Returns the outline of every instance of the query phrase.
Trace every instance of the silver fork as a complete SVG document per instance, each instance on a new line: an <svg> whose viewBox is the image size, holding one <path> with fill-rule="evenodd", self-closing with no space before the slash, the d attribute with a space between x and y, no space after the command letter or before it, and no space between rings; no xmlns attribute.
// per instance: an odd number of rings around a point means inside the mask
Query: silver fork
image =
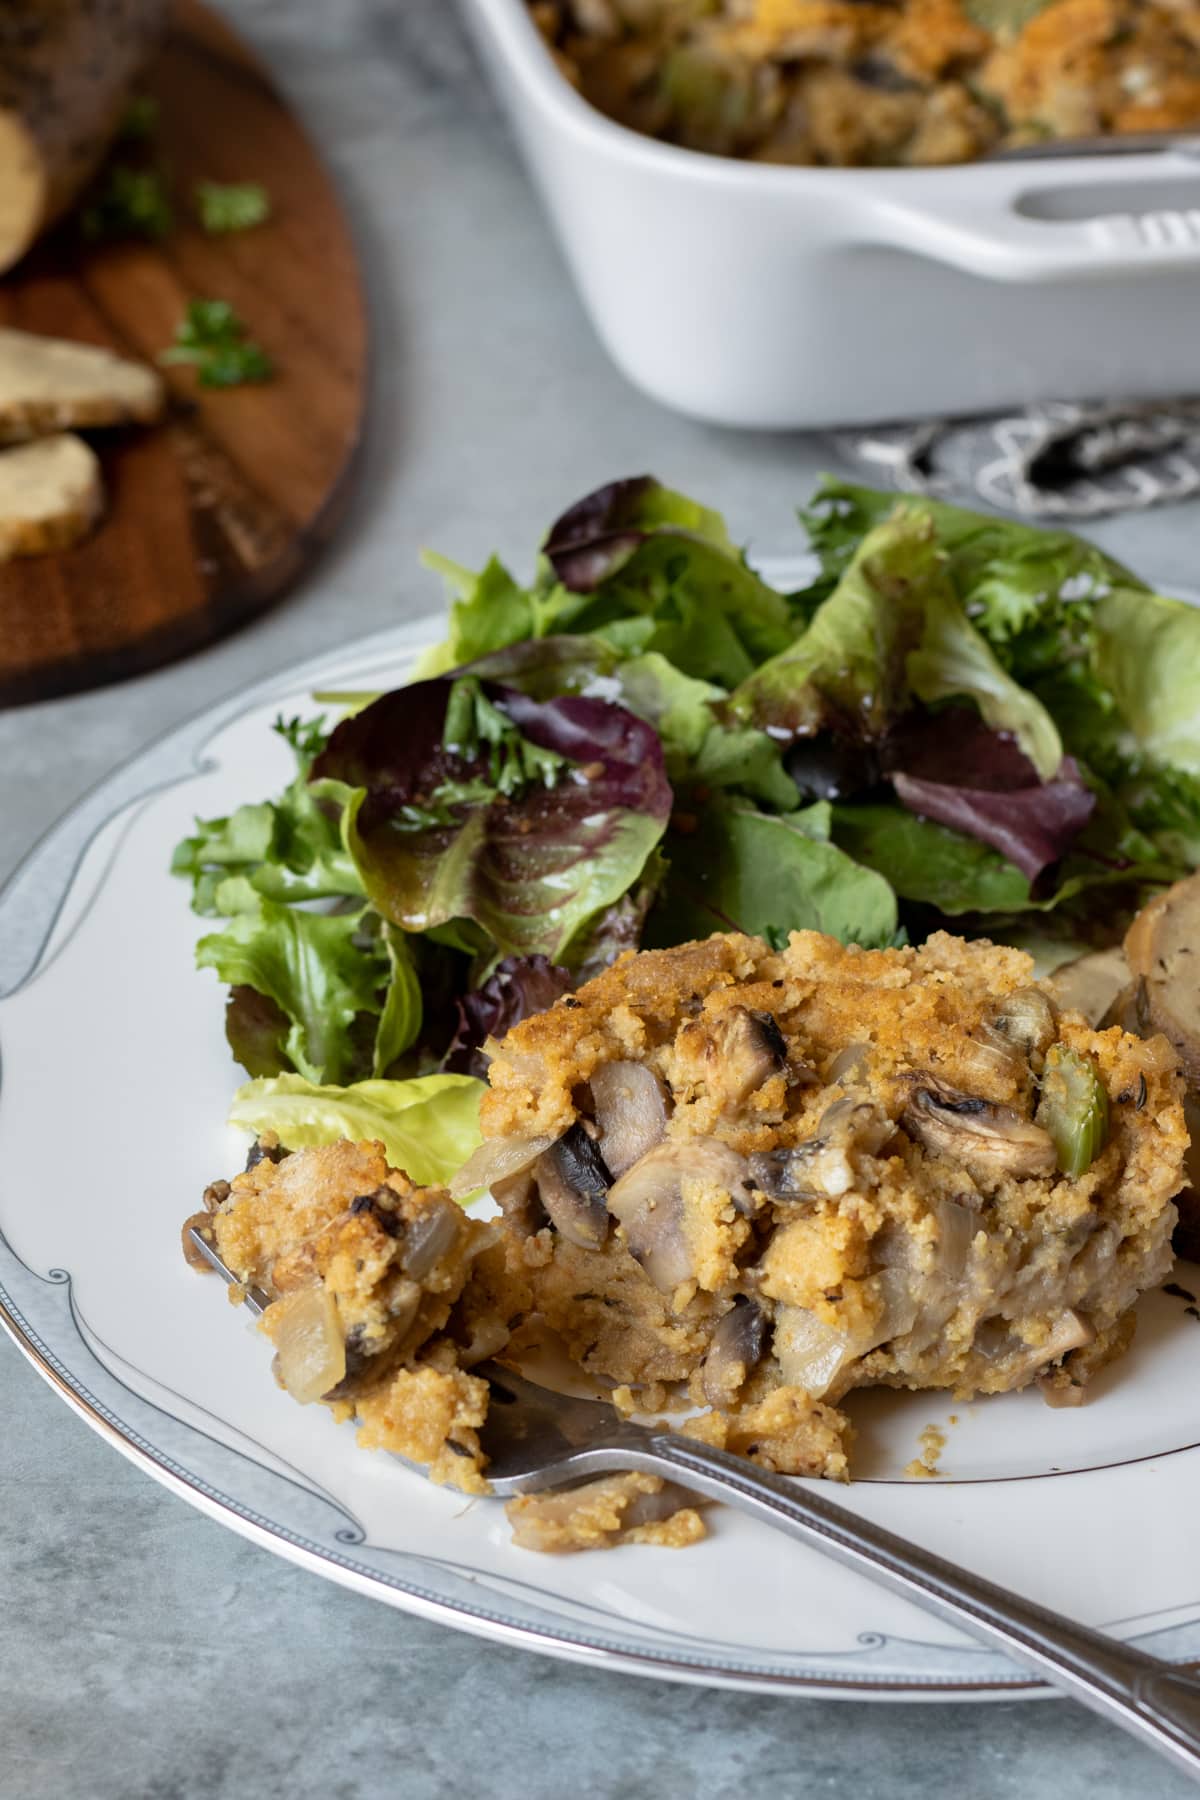
<svg viewBox="0 0 1200 1800"><path fill-rule="evenodd" d="M491 1402L480 1440L488 1458L487 1477L496 1496L505 1497L563 1487L597 1474L633 1470L661 1476L712 1499L727 1502L971 1633L1157 1750L1192 1777L1200 1781L1200 1678L1014 1594L858 1516L813 1487L763 1471L746 1460L668 1430L624 1420L606 1403L560 1395L495 1362L484 1362L471 1371L490 1382ZM192 1239L209 1264L233 1286L237 1277L193 1228ZM249 1288L244 1303L257 1315L268 1303L265 1294Z"/></svg>

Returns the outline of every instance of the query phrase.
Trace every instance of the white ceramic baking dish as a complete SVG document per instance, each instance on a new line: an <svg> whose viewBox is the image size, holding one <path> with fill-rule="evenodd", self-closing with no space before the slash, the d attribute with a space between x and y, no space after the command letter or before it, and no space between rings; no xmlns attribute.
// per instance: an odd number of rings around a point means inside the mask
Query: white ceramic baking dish
<svg viewBox="0 0 1200 1800"><path fill-rule="evenodd" d="M521 0L462 0L463 8L557 230L589 314L613 358L634 383L667 405L712 422L749 427L804 427L989 410L1043 399L1200 393L1200 160L1181 151L918 169L857 170L785 168L742 163L664 145L616 125L583 100L556 69Z"/></svg>

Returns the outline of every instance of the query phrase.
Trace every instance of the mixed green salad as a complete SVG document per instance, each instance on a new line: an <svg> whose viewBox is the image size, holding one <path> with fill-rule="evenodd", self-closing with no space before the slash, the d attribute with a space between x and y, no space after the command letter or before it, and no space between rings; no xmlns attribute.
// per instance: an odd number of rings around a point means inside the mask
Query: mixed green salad
<svg viewBox="0 0 1200 1800"><path fill-rule="evenodd" d="M582 499L550 527L528 586L494 559L478 574L430 555L452 592L449 634L400 690L315 697L322 715L276 722L296 757L296 776L281 794L204 821L177 847L172 868L192 882L194 910L215 921L196 954L228 987L227 1038L253 1081L239 1098L239 1123L285 1129L293 1146L341 1129L427 1150L427 1180L469 1151L482 1045L629 950L738 929L778 942L807 926L868 947L919 940L937 926L1028 945L1047 967L1111 939L1149 892L1200 864L1200 611L1158 594L1093 545L1070 535L826 479L801 515L820 570L804 589L780 593L755 574L718 514L647 477L616 482ZM430 1137L430 1113L449 1120L440 1150Z"/></svg>

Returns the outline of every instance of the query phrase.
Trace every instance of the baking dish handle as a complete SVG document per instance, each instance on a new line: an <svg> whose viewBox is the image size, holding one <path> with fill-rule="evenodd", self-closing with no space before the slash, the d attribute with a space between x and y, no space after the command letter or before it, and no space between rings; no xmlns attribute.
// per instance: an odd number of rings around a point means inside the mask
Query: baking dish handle
<svg viewBox="0 0 1200 1800"><path fill-rule="evenodd" d="M873 238L988 279L1026 282L1126 275L1200 267L1200 153L1188 152L1123 157L1118 170L1101 158L1068 162L994 164L927 172L921 183L922 200L914 202L898 183L879 184L867 197Z"/></svg>

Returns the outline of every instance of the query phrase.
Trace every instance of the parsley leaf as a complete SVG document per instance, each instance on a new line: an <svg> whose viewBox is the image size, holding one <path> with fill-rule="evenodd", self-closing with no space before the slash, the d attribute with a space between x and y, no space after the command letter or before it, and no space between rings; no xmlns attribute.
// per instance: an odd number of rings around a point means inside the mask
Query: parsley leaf
<svg viewBox="0 0 1200 1800"><path fill-rule="evenodd" d="M275 367L262 347L247 337L245 325L227 301L198 298L189 302L186 314L178 327L173 345L159 355L163 364L191 363L196 367L200 384L206 387L228 387L271 379Z"/></svg>
<svg viewBox="0 0 1200 1800"><path fill-rule="evenodd" d="M305 720L297 716L287 719L281 714L273 721L272 730L290 746L297 758L301 773L306 779L312 763L324 748L329 736L323 715Z"/></svg>
<svg viewBox="0 0 1200 1800"><path fill-rule="evenodd" d="M222 184L203 180L195 187L195 201L203 229L210 234L222 234L247 230L264 222L270 217L271 205L266 188L256 183Z"/></svg>
<svg viewBox="0 0 1200 1800"><path fill-rule="evenodd" d="M122 141L134 142L143 141L152 136L157 129L159 121L159 103L154 97L147 95L135 95L129 100L118 129L118 138Z"/></svg>
<svg viewBox="0 0 1200 1800"><path fill-rule="evenodd" d="M88 241L128 238L162 239L170 230L173 222L172 209L162 174L154 169L137 169L121 163L110 168L81 214L81 230Z"/></svg>

